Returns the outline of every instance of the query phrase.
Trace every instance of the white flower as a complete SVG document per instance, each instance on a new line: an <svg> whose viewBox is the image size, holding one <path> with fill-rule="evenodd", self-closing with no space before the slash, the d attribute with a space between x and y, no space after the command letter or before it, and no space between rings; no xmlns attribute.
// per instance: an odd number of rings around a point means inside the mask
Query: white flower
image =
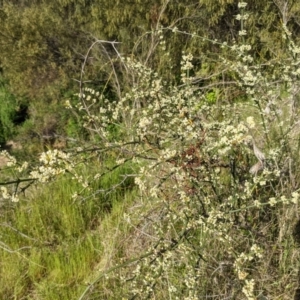
<svg viewBox="0 0 300 300"><path fill-rule="evenodd" d="M247 4L246 2L240 2L239 1L238 6L239 9L244 8L248 5Z"/></svg>
<svg viewBox="0 0 300 300"><path fill-rule="evenodd" d="M2 194L2 197L5 199L9 199L10 197L9 192L8 194L7 188L2 186L0 190L1 190Z"/></svg>
<svg viewBox="0 0 300 300"><path fill-rule="evenodd" d="M263 257L262 256L262 249L258 246L255 244L253 244L251 248L251 252L252 252L259 258Z"/></svg>
<svg viewBox="0 0 300 300"><path fill-rule="evenodd" d="M78 197L78 193L76 192L72 195L72 199L76 199Z"/></svg>
<svg viewBox="0 0 300 300"><path fill-rule="evenodd" d="M253 279L249 280L245 280L245 284L242 290L243 294L244 293L248 300L253 299L253 300L255 299L254 294L254 287L255 283Z"/></svg>
<svg viewBox="0 0 300 300"><path fill-rule="evenodd" d="M264 180L262 180L259 182L260 186L265 186L266 185L266 181Z"/></svg>
<svg viewBox="0 0 300 300"><path fill-rule="evenodd" d="M67 109L71 109L72 107L71 102L70 104L70 100L66 100L65 102L65 106Z"/></svg>
<svg viewBox="0 0 300 300"><path fill-rule="evenodd" d="M17 168L18 172L20 172L20 174L23 170L27 169L28 165L28 162L25 162L22 164L23 165Z"/></svg>
<svg viewBox="0 0 300 300"><path fill-rule="evenodd" d="M249 128L252 129L255 127L255 122L253 116L249 116L248 118L247 116L246 122Z"/></svg>
<svg viewBox="0 0 300 300"><path fill-rule="evenodd" d="M247 35L247 31L246 30L242 30L238 32L239 36L243 36Z"/></svg>
<svg viewBox="0 0 300 300"><path fill-rule="evenodd" d="M285 195L282 195L280 198L280 200L283 202L281 203L287 204L288 202L288 200Z"/></svg>
<svg viewBox="0 0 300 300"><path fill-rule="evenodd" d="M19 202L19 199L17 195L12 195L11 197L11 201L14 202Z"/></svg>
<svg viewBox="0 0 300 300"><path fill-rule="evenodd" d="M292 196L291 202L295 204L297 204L299 199L299 195L298 192L294 192L293 191Z"/></svg>
<svg viewBox="0 0 300 300"><path fill-rule="evenodd" d="M261 202L257 200L253 200L255 201L253 203L255 207L260 207L261 206Z"/></svg>
<svg viewBox="0 0 300 300"><path fill-rule="evenodd" d="M125 160L123 157L122 159L120 159L116 160L116 164L119 165L124 164Z"/></svg>
<svg viewBox="0 0 300 300"><path fill-rule="evenodd" d="M271 199L270 197L268 202L270 206L274 206L277 202L275 197L271 197Z"/></svg>

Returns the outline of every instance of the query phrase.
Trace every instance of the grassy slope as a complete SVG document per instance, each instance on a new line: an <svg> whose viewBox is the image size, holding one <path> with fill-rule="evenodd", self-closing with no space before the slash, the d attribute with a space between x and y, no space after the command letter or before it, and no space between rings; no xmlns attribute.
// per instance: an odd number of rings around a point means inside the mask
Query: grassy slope
<svg viewBox="0 0 300 300"><path fill-rule="evenodd" d="M73 201L72 195L76 189L76 182L69 177L38 189L32 190L30 195L15 205L5 202L1 209L0 232L1 239L0 260L0 299L77 299L88 283L98 273L99 268L108 266L111 258L118 249L119 233L124 229L118 225L123 209L131 202L134 191L120 192L106 196L99 195L81 202ZM108 181L112 183L119 175L118 171L106 177L100 185L106 185Z"/></svg>

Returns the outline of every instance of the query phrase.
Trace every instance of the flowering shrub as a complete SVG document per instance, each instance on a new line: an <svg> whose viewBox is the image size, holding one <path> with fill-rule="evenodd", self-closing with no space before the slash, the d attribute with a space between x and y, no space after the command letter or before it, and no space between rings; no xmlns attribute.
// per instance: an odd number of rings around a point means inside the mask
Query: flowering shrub
<svg viewBox="0 0 300 300"><path fill-rule="evenodd" d="M220 64L225 72L234 77L237 88L245 93L247 101L221 99L212 103L207 98L211 89L210 84L199 88L199 79L193 65L193 54L183 54L182 59L180 84L170 84L142 63L131 58L121 57L118 63L128 86L113 100L90 88L83 88L78 95L78 103L74 106L69 102L65 103L68 108L83 113L84 127L98 138L96 146L76 149L77 155L56 150L52 150L42 154L39 165L30 169L29 181L44 183L67 172L82 184L82 188L92 193L98 192L90 189L90 183L110 171L105 170L94 177L83 179L76 167L79 154L85 160L87 153L104 158L104 153L115 158L115 164L112 169L131 163L135 182L139 192L139 206L134 210L126 213L124 220L134 228L127 245L137 257L125 261L119 260L119 265L104 271L85 291L79 299L85 298L93 287L101 294L101 284L107 280L119 282L118 295L127 299L198 299L206 297L248 299L254 299L265 296L274 299L284 292L285 285L280 282L283 273L294 288L298 270L282 271L281 265L285 259L293 261L295 257L289 252L284 258L280 253L284 236L292 230L283 225L286 217L296 221L299 195L298 152L299 131L298 82L299 49L294 43L286 26L283 26L283 38L287 45L286 58L257 65L251 53L251 45L234 43L230 45L219 43L220 48L226 48L230 55L220 58ZM235 17L241 21L240 39L247 34L243 24L247 19L246 2L238 4L242 12ZM2 197L16 201L17 188L12 195L2 186ZM17 164L6 152L1 153L9 158L7 166ZM23 165L16 170L22 172L28 167ZM21 181L16 181L17 187L21 191ZM79 192L74 195L74 200L81 196Z"/></svg>

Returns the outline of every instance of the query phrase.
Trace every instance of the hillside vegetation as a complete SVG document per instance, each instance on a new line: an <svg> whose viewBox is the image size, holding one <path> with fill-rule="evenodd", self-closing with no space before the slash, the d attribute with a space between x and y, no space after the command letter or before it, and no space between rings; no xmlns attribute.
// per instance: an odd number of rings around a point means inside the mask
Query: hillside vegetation
<svg viewBox="0 0 300 300"><path fill-rule="evenodd" d="M300 235L299 200L300 196L300 118L299 94L300 86L299 5L297 1L205 1L133 1L13 1L0 1L1 71L0 102L0 192L0 299L181 299L260 299L300 299L299 265Z"/></svg>

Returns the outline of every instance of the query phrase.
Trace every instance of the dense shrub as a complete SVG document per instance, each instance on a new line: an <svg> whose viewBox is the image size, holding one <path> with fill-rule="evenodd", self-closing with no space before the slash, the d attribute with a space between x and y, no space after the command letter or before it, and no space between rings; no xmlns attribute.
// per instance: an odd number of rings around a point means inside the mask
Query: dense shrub
<svg viewBox="0 0 300 300"><path fill-rule="evenodd" d="M26 162L18 167L14 158L4 151L8 164L17 180L11 182L14 188L2 187L3 197L18 202L18 191L22 191L30 184L45 184L69 172L80 187L72 196L78 202L87 200L87 195L107 194L132 184L132 176L139 192L132 207L126 211L121 222L130 226L131 230L123 240L123 250L112 256L113 264L111 268L103 267L81 294L80 299L207 299L213 297L217 299L291 299L297 285L299 252L292 238L293 227L298 222L299 182L299 81L299 49L285 23L277 34L280 39L278 52L274 51L270 60L262 61L256 57L244 26L249 17L246 3L240 1L236 18L240 22L239 41L210 41L219 57L216 63L218 67L207 71L205 77L194 65L194 56L188 52L182 52L179 79L171 83L164 74L135 58L120 55L113 43L97 40L87 52L85 63L90 53L103 55L103 44L110 44L114 52L105 54L112 69L107 84L115 88L114 97L108 99L102 91L87 86L84 82L84 64L82 70L77 103L66 101L66 106L82 119L83 126L93 137L89 145L85 142L68 151L50 150L41 154L38 163L28 168ZM174 27L158 29L159 39L157 51L165 51L166 56L171 55L164 46L168 35L187 35L199 40L204 37L191 33L185 33ZM98 173L91 176L81 173L77 166L92 158L99 158L102 167ZM112 186L98 186L93 183L119 169L127 170ZM107 163L107 157L113 160L113 165Z"/></svg>

